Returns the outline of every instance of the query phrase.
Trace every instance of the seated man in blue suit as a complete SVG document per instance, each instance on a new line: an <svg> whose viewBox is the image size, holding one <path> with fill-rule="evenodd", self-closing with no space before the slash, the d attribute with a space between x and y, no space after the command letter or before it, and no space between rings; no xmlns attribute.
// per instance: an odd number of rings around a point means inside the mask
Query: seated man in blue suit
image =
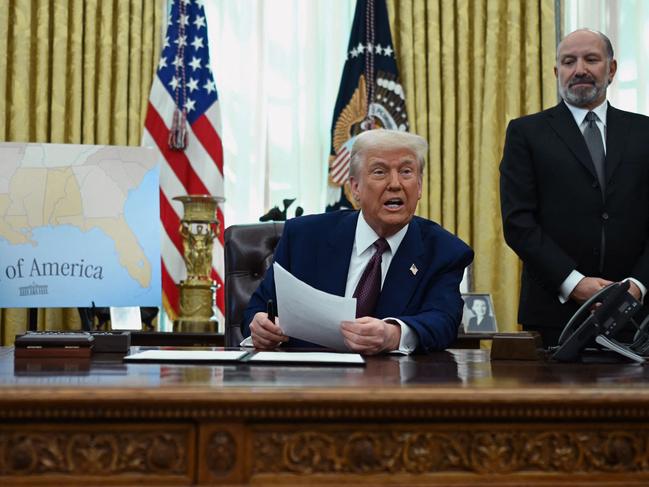
<svg viewBox="0 0 649 487"><path fill-rule="evenodd" d="M354 142L351 153L350 182L353 196L361 211L341 211L301 217L287 221L274 255L275 261L302 281L325 292L346 297L357 297L357 319L341 323L341 332L350 351L365 354L373 354L396 350L407 353L417 350L429 352L447 348L455 340L462 314L463 303L459 290L464 269L473 260L473 252L465 243L433 222L414 215L422 190L423 171L428 144L422 137L404 132L378 129L361 133ZM299 345L282 333L280 316L273 322L267 317L266 304L269 299L276 299L272 266L250 300L244 316L244 336L251 336L254 346L259 349L273 349L286 342L284 346Z"/></svg>

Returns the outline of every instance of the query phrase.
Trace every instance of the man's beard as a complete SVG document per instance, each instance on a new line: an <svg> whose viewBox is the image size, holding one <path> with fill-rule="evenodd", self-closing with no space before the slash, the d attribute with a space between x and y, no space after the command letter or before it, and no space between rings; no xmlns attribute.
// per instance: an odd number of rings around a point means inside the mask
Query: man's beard
<svg viewBox="0 0 649 487"><path fill-rule="evenodd" d="M568 86L566 89L560 82L559 87L559 94L565 101L574 106L583 108L589 105L604 95L605 95L608 84L606 82L599 86L593 78L588 77L586 78L573 78L568 82ZM591 86L586 88L581 87L577 88L570 86L574 83L588 81L594 82Z"/></svg>

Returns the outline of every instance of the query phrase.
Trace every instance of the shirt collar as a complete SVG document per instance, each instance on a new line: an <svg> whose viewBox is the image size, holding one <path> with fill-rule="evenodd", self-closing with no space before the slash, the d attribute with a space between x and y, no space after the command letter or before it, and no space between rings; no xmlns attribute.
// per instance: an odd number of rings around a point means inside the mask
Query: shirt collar
<svg viewBox="0 0 649 487"><path fill-rule="evenodd" d="M595 108L591 110L574 106L564 101L574 118L577 125L581 127L588 112L591 111L595 113L604 126L606 126L606 116L607 112L608 104L607 100Z"/></svg>
<svg viewBox="0 0 649 487"><path fill-rule="evenodd" d="M365 251L374 244L374 243L379 237L366 221L361 210L360 210L356 228L355 239L356 252L357 256L361 255ZM409 224L407 224L392 236L386 238L393 256L395 254L407 232Z"/></svg>

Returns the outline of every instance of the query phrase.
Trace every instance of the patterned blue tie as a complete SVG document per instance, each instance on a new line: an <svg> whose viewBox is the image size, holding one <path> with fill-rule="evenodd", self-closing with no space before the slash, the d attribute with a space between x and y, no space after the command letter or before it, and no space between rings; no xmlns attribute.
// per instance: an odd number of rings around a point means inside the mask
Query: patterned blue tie
<svg viewBox="0 0 649 487"><path fill-rule="evenodd" d="M384 238L379 238L373 244L376 250L370 259L361 277L353 295L357 300L357 306L356 317L372 316L377 304L381 289L381 269L382 255L390 246Z"/></svg>

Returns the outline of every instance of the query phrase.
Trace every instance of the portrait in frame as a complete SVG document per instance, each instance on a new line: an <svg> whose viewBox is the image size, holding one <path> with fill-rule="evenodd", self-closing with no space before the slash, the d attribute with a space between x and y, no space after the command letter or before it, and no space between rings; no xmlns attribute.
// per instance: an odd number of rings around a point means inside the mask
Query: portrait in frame
<svg viewBox="0 0 649 487"><path fill-rule="evenodd" d="M465 304L463 310L462 323L462 327L465 333L495 333L498 331L496 318L491 295L487 293L466 293L462 294Z"/></svg>

